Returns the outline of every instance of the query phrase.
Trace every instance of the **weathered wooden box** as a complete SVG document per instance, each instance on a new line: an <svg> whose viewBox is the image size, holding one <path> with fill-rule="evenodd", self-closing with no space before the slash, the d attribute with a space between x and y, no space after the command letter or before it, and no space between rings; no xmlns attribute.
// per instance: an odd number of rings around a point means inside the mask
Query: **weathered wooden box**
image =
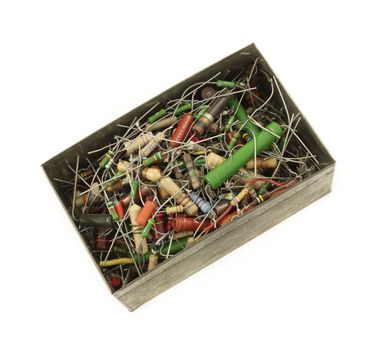
<svg viewBox="0 0 388 350"><path fill-rule="evenodd" d="M171 259L165 261L149 272L136 279L114 294L129 310L133 310L160 293L199 270L273 226L295 212L329 192L331 188L335 162L321 142L307 121L303 116L298 128L298 135L320 162L320 170L286 191L245 214L240 218L213 232L193 246L179 253ZM175 98L188 86L198 81L204 81L217 72L233 69L241 69L256 59L267 72L274 75L271 69L255 46L251 45L229 56L187 79L164 92L130 112L117 119L51 159L42 165L47 176L73 223L68 205L68 201L55 178L72 178L72 174L66 165L66 161L74 162L78 154L86 154L89 150L96 149L109 142L112 137L120 132L116 124L127 124L135 117L143 114L158 101L162 104L170 99ZM290 113L297 114L299 110L279 82L280 88ZM76 229L83 241L82 234ZM100 272L100 267L96 264L97 268ZM249 221L250 225L244 225Z"/></svg>

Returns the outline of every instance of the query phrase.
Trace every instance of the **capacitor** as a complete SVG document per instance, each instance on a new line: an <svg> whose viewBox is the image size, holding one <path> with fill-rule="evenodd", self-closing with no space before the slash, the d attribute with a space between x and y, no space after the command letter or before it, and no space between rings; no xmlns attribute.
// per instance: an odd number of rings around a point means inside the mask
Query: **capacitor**
<svg viewBox="0 0 388 350"><path fill-rule="evenodd" d="M153 241L157 241L160 237L164 236L168 231L167 230L167 217L165 213L161 212L160 212L156 214L154 218L155 220L154 229L152 235L152 239Z"/></svg>
<svg viewBox="0 0 388 350"><path fill-rule="evenodd" d="M201 89L201 96L203 100L209 99L215 95L216 91L213 87L210 86L206 86Z"/></svg>
<svg viewBox="0 0 388 350"><path fill-rule="evenodd" d="M78 217L78 221L81 226L86 227L112 227L113 225L113 221L111 215L103 214L82 214Z"/></svg>
<svg viewBox="0 0 388 350"><path fill-rule="evenodd" d="M172 135L170 139L170 143L169 143L171 148L175 148L181 145L181 144L184 140L193 123L194 119L194 118L191 113L186 113L179 122Z"/></svg>
<svg viewBox="0 0 388 350"><path fill-rule="evenodd" d="M137 152L146 145L152 140L153 140L154 135L150 132L151 133L143 133L136 138L135 140L129 141L124 142L124 147L126 151L127 155L130 155L136 152Z"/></svg>
<svg viewBox="0 0 388 350"><path fill-rule="evenodd" d="M214 105L210 107L208 111L203 114L196 122L192 128L193 132L198 136L202 136L209 127L214 121L223 111L229 100L230 96L226 96L219 98Z"/></svg>
<svg viewBox="0 0 388 350"><path fill-rule="evenodd" d="M196 216L198 212L198 208L192 200L184 193L181 190L178 186L170 177L166 176L161 178L159 182L160 186L164 188L168 193L176 199L177 203L183 206L186 214L190 216Z"/></svg>
<svg viewBox="0 0 388 350"><path fill-rule="evenodd" d="M191 192L189 195L190 199L197 205L202 212L206 214L207 213L211 210L212 206L196 193L195 192Z"/></svg>
<svg viewBox="0 0 388 350"><path fill-rule="evenodd" d="M177 217L172 220L172 227L174 231L174 232L191 231L196 231L197 229L201 230L210 225L210 220L205 220L201 225L201 221L196 221L196 219L187 217Z"/></svg>
<svg viewBox="0 0 388 350"><path fill-rule="evenodd" d="M95 249L100 251L104 251L109 249L110 243L108 238L102 235L100 235L96 237L95 242Z"/></svg>
<svg viewBox="0 0 388 350"><path fill-rule="evenodd" d="M186 166L190 180L191 186L194 190L199 188L201 184L200 180L196 172L194 167L194 163L190 155L191 154L185 153L183 155L183 160Z"/></svg>

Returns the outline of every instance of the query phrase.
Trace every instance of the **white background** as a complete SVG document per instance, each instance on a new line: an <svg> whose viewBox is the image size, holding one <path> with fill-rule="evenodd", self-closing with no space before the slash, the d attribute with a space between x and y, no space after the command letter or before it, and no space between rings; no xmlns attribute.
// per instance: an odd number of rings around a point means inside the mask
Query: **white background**
<svg viewBox="0 0 388 350"><path fill-rule="evenodd" d="M387 12L382 1L176 1L37 1L0 1L0 101L2 166L1 179L1 223L0 349L7 349L123 349L208 349L252 349L388 349L387 158ZM99 128L176 83L252 42L255 43L338 162L332 193L131 313L109 294L42 171L40 164Z"/></svg>

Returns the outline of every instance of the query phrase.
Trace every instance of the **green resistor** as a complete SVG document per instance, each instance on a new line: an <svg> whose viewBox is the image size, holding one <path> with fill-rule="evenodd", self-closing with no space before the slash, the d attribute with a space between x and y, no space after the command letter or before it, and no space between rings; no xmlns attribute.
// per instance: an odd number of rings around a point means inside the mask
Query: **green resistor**
<svg viewBox="0 0 388 350"><path fill-rule="evenodd" d="M236 83L231 81L217 80L216 82L216 86L222 88L232 88L236 87Z"/></svg>
<svg viewBox="0 0 388 350"><path fill-rule="evenodd" d="M134 198L139 188L139 181L137 180L132 180L131 183L130 197L133 198Z"/></svg>
<svg viewBox="0 0 388 350"><path fill-rule="evenodd" d="M260 187L257 194L262 195L268 191L271 185L269 182L264 182Z"/></svg>
<svg viewBox="0 0 388 350"><path fill-rule="evenodd" d="M162 117L166 115L167 111L164 109L162 109L160 110L148 118L148 122L153 123Z"/></svg>
<svg viewBox="0 0 388 350"><path fill-rule="evenodd" d="M99 166L100 168L104 168L104 167L108 169L109 168L111 164L111 159L113 163L113 160L114 152L111 150L109 150L104 156L100 162L99 161ZM110 165L109 163L110 162Z"/></svg>
<svg viewBox="0 0 388 350"><path fill-rule="evenodd" d="M158 153L154 153L151 157L145 158L143 160L143 165L147 167L152 165L162 160L162 152L156 152Z"/></svg>
<svg viewBox="0 0 388 350"><path fill-rule="evenodd" d="M149 218L146 225L143 229L141 233L142 238L147 238L149 234L150 231L155 223L155 221L153 218Z"/></svg>
<svg viewBox="0 0 388 350"><path fill-rule="evenodd" d="M193 117L197 120L203 115L203 114L207 112L207 110L211 107L209 106L205 106L203 107L202 107L198 113Z"/></svg>
<svg viewBox="0 0 388 350"><path fill-rule="evenodd" d="M227 146L228 151L229 150L233 149L239 140L239 139L241 136L242 135L238 132L235 132L231 137L231 139Z"/></svg>
<svg viewBox="0 0 388 350"><path fill-rule="evenodd" d="M227 121L226 125L225 126L225 130L227 131L231 130L231 127L235 120L235 115L233 115L235 114L231 115Z"/></svg>
<svg viewBox="0 0 388 350"><path fill-rule="evenodd" d="M118 214L117 214L115 209L114 206L113 201L112 203L111 201L107 203L108 210L110 214L111 215L113 220L115 221L119 220Z"/></svg>
<svg viewBox="0 0 388 350"><path fill-rule="evenodd" d="M180 105L175 111L175 115L183 113L188 111L191 110L192 106L191 103L187 103Z"/></svg>

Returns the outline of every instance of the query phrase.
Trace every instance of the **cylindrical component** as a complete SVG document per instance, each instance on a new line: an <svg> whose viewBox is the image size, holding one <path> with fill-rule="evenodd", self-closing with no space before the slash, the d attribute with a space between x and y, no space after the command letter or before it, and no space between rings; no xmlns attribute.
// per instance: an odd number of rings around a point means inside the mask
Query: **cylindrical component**
<svg viewBox="0 0 388 350"><path fill-rule="evenodd" d="M133 167L133 165L129 162L125 160L119 160L118 164L117 165L117 170L124 173L124 172L131 171L131 170Z"/></svg>
<svg viewBox="0 0 388 350"><path fill-rule="evenodd" d="M189 237L193 236L194 232L195 231L184 231L180 232L174 233L173 238L176 239L180 239L185 237Z"/></svg>
<svg viewBox="0 0 388 350"><path fill-rule="evenodd" d="M206 214L207 213L211 210L211 205L196 193L195 192L191 192L189 195L190 199L197 205L202 212Z"/></svg>
<svg viewBox="0 0 388 350"><path fill-rule="evenodd" d="M230 204L233 206L237 206L239 202L241 202L249 193L250 189L249 187L245 187L231 200Z"/></svg>
<svg viewBox="0 0 388 350"><path fill-rule="evenodd" d="M195 124L192 129L194 133L198 136L202 136L209 127L219 116L223 111L230 97L231 96L226 96L219 98L215 104L209 108L209 110L200 117Z"/></svg>
<svg viewBox="0 0 388 350"><path fill-rule="evenodd" d="M96 237L95 242L95 249L100 251L104 251L109 249L110 243L108 238L102 235L100 235Z"/></svg>
<svg viewBox="0 0 388 350"><path fill-rule="evenodd" d="M145 130L148 131L152 131L160 129L163 129L168 127L175 123L177 121L177 117L175 116L172 116L164 118L163 119L151 124L147 123L145 127Z"/></svg>
<svg viewBox="0 0 388 350"><path fill-rule="evenodd" d="M138 136L135 140L131 141L124 142L124 146L127 154L130 155L136 152L137 152L146 145L153 139L154 135L150 132L151 133L144 133Z"/></svg>
<svg viewBox="0 0 388 350"><path fill-rule="evenodd" d="M152 236L152 240L155 241L157 240L168 232L167 229L167 218L165 213L160 212L156 214L154 218L155 220L154 228Z"/></svg>
<svg viewBox="0 0 388 350"><path fill-rule="evenodd" d="M280 125L275 122L272 122L265 128L271 131L263 130L253 139L233 153L229 159L208 173L205 177L206 182L214 189L218 188L225 180L231 177L254 156L254 153L259 154L270 146L277 138L273 135L281 136L282 132Z"/></svg>
<svg viewBox="0 0 388 350"><path fill-rule="evenodd" d="M148 271L150 271L154 269L157 265L158 261L158 255L152 254L149 257L148 267Z"/></svg>
<svg viewBox="0 0 388 350"><path fill-rule="evenodd" d="M258 157L256 159L256 167L260 169L271 169L276 168L278 163L276 158L269 158L265 159ZM246 168L249 169L254 169L255 165L255 159L251 159L253 160L248 161L246 165Z"/></svg>
<svg viewBox="0 0 388 350"><path fill-rule="evenodd" d="M161 161L163 157L162 154L162 152L155 152L151 157L143 159L143 165L146 167L148 167L152 165Z"/></svg>
<svg viewBox="0 0 388 350"><path fill-rule="evenodd" d="M170 177L166 176L167 177L162 177L159 183L161 187L162 187L171 195L169 196L174 196L178 204L182 205L184 208L186 214L190 216L196 216L198 212L198 208L195 204L186 194L182 192L178 186Z"/></svg>
<svg viewBox="0 0 388 350"><path fill-rule="evenodd" d="M205 158L205 162L206 166L212 169L217 167L225 161L225 158L213 152L210 152Z"/></svg>
<svg viewBox="0 0 388 350"><path fill-rule="evenodd" d="M165 200L168 198L169 198L169 193L163 188L159 186L158 189L159 194L160 198L160 199Z"/></svg>
<svg viewBox="0 0 388 350"><path fill-rule="evenodd" d="M269 199L270 199L271 195L270 192L266 192L263 194L258 194L257 196L257 200L259 204L261 204Z"/></svg>
<svg viewBox="0 0 388 350"><path fill-rule="evenodd" d="M192 125L194 118L191 113L186 113L179 122L172 135L170 139L170 143L169 143L171 148L175 148L181 145L185 138Z"/></svg>
<svg viewBox="0 0 388 350"><path fill-rule="evenodd" d="M219 216L228 208L230 204L230 200L225 199L221 199L216 205L214 208L215 212L216 212L217 216Z"/></svg>
<svg viewBox="0 0 388 350"><path fill-rule="evenodd" d="M238 132L234 132L231 136L230 138L230 142L228 143L227 148L228 150L232 150L236 145L239 141L239 139L241 136L242 135Z"/></svg>
<svg viewBox="0 0 388 350"><path fill-rule="evenodd" d="M206 86L201 89L201 96L203 100L208 99L214 96L217 90L210 86Z"/></svg>
<svg viewBox="0 0 388 350"><path fill-rule="evenodd" d="M151 218L152 215L157 206L154 202L147 200L144 204L144 206L139 213L136 219L136 223L141 227L144 227L146 224L149 218Z"/></svg>
<svg viewBox="0 0 388 350"><path fill-rule="evenodd" d="M220 88L232 88L236 87L236 83L232 81L217 80L216 82L216 86Z"/></svg>
<svg viewBox="0 0 388 350"><path fill-rule="evenodd" d="M167 215L172 215L176 213L183 213L184 209L182 205L177 205L179 206L167 207L166 210Z"/></svg>
<svg viewBox="0 0 388 350"><path fill-rule="evenodd" d="M205 220L201 225L201 221L197 221L193 218L185 217L177 217L172 220L172 227L175 232L192 231L196 231L197 229L201 230L210 225L210 220Z"/></svg>
<svg viewBox="0 0 388 350"><path fill-rule="evenodd" d="M171 232L172 230L172 222L173 218L172 217L168 217L167 219L166 228L167 232Z"/></svg>
<svg viewBox="0 0 388 350"><path fill-rule="evenodd" d="M191 110L192 106L191 103L183 103L185 104L181 104L175 111L174 109L174 115L177 115Z"/></svg>
<svg viewBox="0 0 388 350"><path fill-rule="evenodd" d="M141 233L141 237L145 239L149 237L149 234L155 223L155 220L153 218L149 218ZM138 218L140 216L139 214Z"/></svg>
<svg viewBox="0 0 388 350"><path fill-rule="evenodd" d="M143 254L146 254L148 250L148 247L146 239L141 237L141 233L140 235L141 230L137 224L136 219L142 208L138 205L134 203L129 209L130 220L132 225L133 233L135 244L135 249L138 254L141 246Z"/></svg>
<svg viewBox="0 0 388 350"><path fill-rule="evenodd" d="M120 200L119 200L122 206L124 207L128 207L130 203L131 198L129 194L127 195L126 195L120 198Z"/></svg>
<svg viewBox="0 0 388 350"><path fill-rule="evenodd" d="M154 114L149 117L148 120L149 123L153 123L159 119L166 115L167 111L164 109L162 109L160 110Z"/></svg>
<svg viewBox="0 0 388 350"><path fill-rule="evenodd" d="M193 117L197 120L208 110L210 106L206 106L202 107L198 113Z"/></svg>
<svg viewBox="0 0 388 350"><path fill-rule="evenodd" d="M219 221L221 222L217 223L221 226L223 226L227 224L231 221L232 221L232 219L238 215L236 211L232 211L234 212L229 213Z"/></svg>
<svg viewBox="0 0 388 350"><path fill-rule="evenodd" d="M80 171L78 175L82 178L85 179L93 175L94 173L95 172L91 169L87 169L83 171Z"/></svg>
<svg viewBox="0 0 388 350"><path fill-rule="evenodd" d="M113 221L111 215L101 214L81 214L78 219L81 226L92 227L112 227L113 225Z"/></svg>
<svg viewBox="0 0 388 350"><path fill-rule="evenodd" d="M102 168L108 168L111 166L109 165L108 165L110 161L113 157L114 156L114 152L111 150L109 150L104 156L100 162L99 163L99 167Z"/></svg>
<svg viewBox="0 0 388 350"><path fill-rule="evenodd" d="M160 168L156 167L149 167L151 168L146 168L142 170L142 176L146 179L152 182L154 182L159 181L162 176L162 174Z"/></svg>
<svg viewBox="0 0 388 350"><path fill-rule="evenodd" d="M116 212L119 219L122 219L124 216L125 215L124 208L121 202L119 201L117 201L114 206L115 212Z"/></svg>
<svg viewBox="0 0 388 350"><path fill-rule="evenodd" d="M184 153L186 154L183 154L183 159L185 163L186 167L188 171L189 176L191 185L194 190L199 188L201 184L200 181L200 180L195 170L194 163L191 157L188 153Z"/></svg>
<svg viewBox="0 0 388 350"><path fill-rule="evenodd" d="M234 124L235 118L235 116L236 115L232 114L227 121L227 123L225 125L225 130L227 131L231 130L232 126L233 122Z"/></svg>
<svg viewBox="0 0 388 350"><path fill-rule="evenodd" d="M189 246L193 246L196 242L196 241L193 237L189 237L186 244L185 249L191 247Z"/></svg>
<svg viewBox="0 0 388 350"><path fill-rule="evenodd" d="M139 181L137 180L132 180L131 183L130 197L134 199L138 193L139 185Z"/></svg>
<svg viewBox="0 0 388 350"><path fill-rule="evenodd" d="M236 118L245 124L243 128L243 130L250 134L252 137L260 132L260 130L254 123L249 120L245 109L236 97L232 97L228 102L229 107L237 111L235 113Z"/></svg>
<svg viewBox="0 0 388 350"><path fill-rule="evenodd" d="M153 138L150 142L149 142L141 149L140 154L141 157L146 157L150 155L158 146L159 144L165 136L165 133L163 132L158 132Z"/></svg>
<svg viewBox="0 0 388 350"><path fill-rule="evenodd" d="M114 203L110 201L110 202L107 203L107 206L108 210L112 217L113 221L117 221L119 218L119 217L115 209Z"/></svg>
<svg viewBox="0 0 388 350"><path fill-rule="evenodd" d="M115 291L121 288L122 286L122 281L120 277L118 276L114 276L113 278L112 276L110 283L112 287Z"/></svg>

